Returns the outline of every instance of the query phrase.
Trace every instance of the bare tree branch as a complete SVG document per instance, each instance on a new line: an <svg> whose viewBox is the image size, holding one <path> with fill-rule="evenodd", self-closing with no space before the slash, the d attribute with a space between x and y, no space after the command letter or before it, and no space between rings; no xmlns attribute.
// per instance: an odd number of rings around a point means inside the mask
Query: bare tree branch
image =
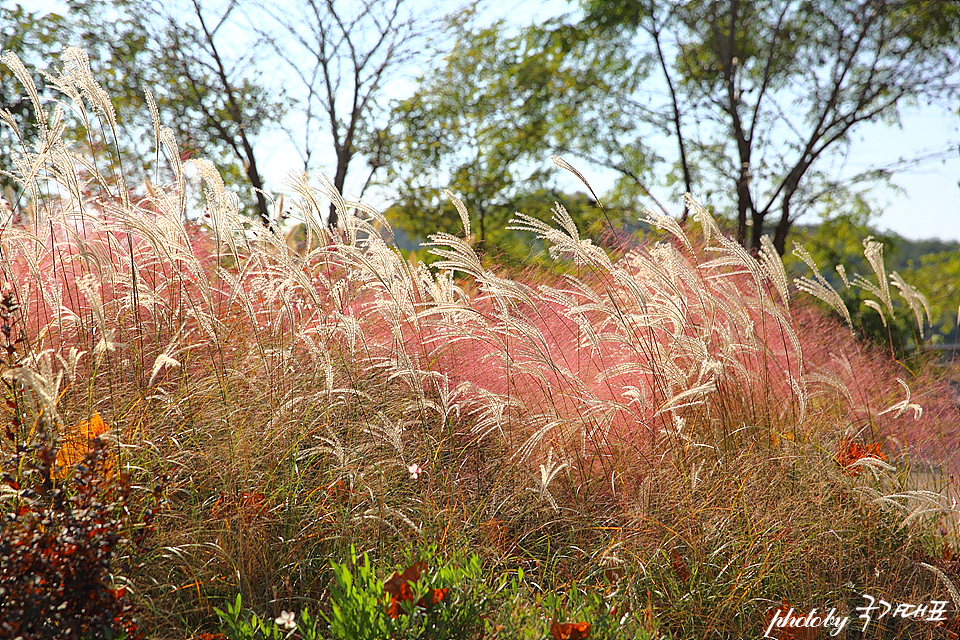
<svg viewBox="0 0 960 640"><path fill-rule="evenodd" d="M368 139L376 139L374 124L381 115L379 102L387 79L413 57L424 50L428 35L437 29L438 23L425 22L415 17L407 0L366 0L361 3L338 0L307 0L300 5L301 15L291 15L263 7L272 18L278 33L263 30L282 61L292 68L300 83L301 101L306 124L303 146L304 163L307 169L316 154L313 139L324 130L333 154L333 184L340 192L344 190L352 162ZM331 203L327 224L333 227L338 225L338 213ZM379 165L372 165L363 188L369 184ZM313 63L306 72L303 63L305 53Z"/></svg>

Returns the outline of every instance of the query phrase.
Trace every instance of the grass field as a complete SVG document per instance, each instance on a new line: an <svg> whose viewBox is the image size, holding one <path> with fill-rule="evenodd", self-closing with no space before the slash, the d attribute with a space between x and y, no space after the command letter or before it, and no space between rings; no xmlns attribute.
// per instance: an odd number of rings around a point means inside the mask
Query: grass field
<svg viewBox="0 0 960 640"><path fill-rule="evenodd" d="M168 161L146 184L129 184L109 148L117 127L109 103L78 56L58 81L74 101L51 107L38 102L40 143L23 149L12 175L20 191L3 215L2 250L6 404L0 578L0 637L108 637L191 638L304 637L345 638L760 638L778 607L835 609L856 619L865 594L892 603L948 602L943 620L889 616L848 627L839 637L955 637L958 569L955 489L950 472L958 419L946 382L922 367L893 362L882 350L858 342L839 293L815 268L793 280L769 244L755 257L725 236L711 214L691 200L692 224L646 213L652 232L624 247L584 239L559 204L548 222L519 213L513 226L550 246L550 261L510 270L473 250L468 211L454 198L464 233L431 236L432 265L410 262L391 244L390 224L375 211L300 177L285 198L311 239L299 253L278 233L248 222L212 164L195 159L196 184L187 181L173 134L157 123L158 150ZM864 243L877 312L887 314L898 294L923 319L923 297L884 269L875 243ZM90 145L66 142L65 127L92 121ZM332 198L345 226L333 232L321 223ZM772 629L777 638L808 638L810 630Z"/></svg>

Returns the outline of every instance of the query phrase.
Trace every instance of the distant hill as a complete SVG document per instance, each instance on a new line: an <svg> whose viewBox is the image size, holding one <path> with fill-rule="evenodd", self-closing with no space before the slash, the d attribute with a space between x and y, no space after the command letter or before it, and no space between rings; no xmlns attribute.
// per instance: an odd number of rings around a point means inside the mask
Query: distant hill
<svg viewBox="0 0 960 640"><path fill-rule="evenodd" d="M960 242L935 239L917 240L910 240L895 234L888 234L894 239L895 249L888 255L888 264L892 270L902 270L909 266L916 266L916 262L923 256L951 251L960 251Z"/></svg>
<svg viewBox="0 0 960 640"><path fill-rule="evenodd" d="M864 237L870 234L887 245L884 254L885 262L889 271L902 271L911 266L918 266L920 257L952 251L960 251L960 242L954 241L946 241L934 238L930 239L911 240L893 232L883 232L875 229L865 228L859 233ZM814 237L820 226L819 224L802 224L795 227L791 238Z"/></svg>

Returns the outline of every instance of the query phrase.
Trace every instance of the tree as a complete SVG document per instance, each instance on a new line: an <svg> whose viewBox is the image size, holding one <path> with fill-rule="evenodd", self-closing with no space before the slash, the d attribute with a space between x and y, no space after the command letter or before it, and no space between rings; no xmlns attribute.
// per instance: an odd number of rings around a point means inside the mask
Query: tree
<svg viewBox="0 0 960 640"><path fill-rule="evenodd" d="M814 226L800 226L794 233L794 242L806 250L821 274L834 288L849 311L852 326L859 336L879 346L888 348L899 357L904 356L906 348L919 342L918 325L908 305L891 296L891 310L878 305L871 306L867 301L877 302L878 297L866 287L858 285L860 276L879 285L879 279L865 256L864 240L871 240L882 244L885 267L892 272L891 256L896 255L900 237L881 233L869 225L872 213L866 201L861 198L852 202L832 201L835 210L842 212L824 219ZM789 276L795 277L810 276L810 267L794 254L784 260Z"/></svg>
<svg viewBox="0 0 960 640"><path fill-rule="evenodd" d="M257 46L239 47L233 41L224 49L223 42L226 38L236 39L244 27L233 20L244 9L240 0L231 0L215 12L197 0L184 7L169 3L154 6L129 0L116 0L103 4L82 0L71 0L71 10L85 17L87 46L96 50L113 40L103 37L119 17L129 25L129 35L119 41L140 38L141 46L135 49L112 53L111 73L124 83L113 91L131 96L129 114L143 125L141 129L152 137L152 124L144 101L131 95L142 96L142 88L148 88L153 92L165 126L173 128L187 155L202 154L218 162L228 178L241 166L243 178L251 185L255 213L266 227L272 223L254 138L279 122L284 112L282 95L262 83L262 75L255 65L259 52ZM156 28L156 37L150 34Z"/></svg>
<svg viewBox="0 0 960 640"><path fill-rule="evenodd" d="M216 38L218 32L240 3L233 1L210 25L199 0L191 0L197 27L189 29L176 19L168 19L167 36L172 46L174 69L179 69L186 84L184 92L190 100L185 103L196 108L194 130L206 131L209 136L227 144L242 162L246 176L252 185L257 203L257 211L263 224L269 226L271 221L264 193L263 180L258 167L252 139L268 122L278 120L281 112L278 96L268 96L264 87L243 76L244 72L229 68ZM188 118L179 118L179 123L189 122Z"/></svg>
<svg viewBox="0 0 960 640"><path fill-rule="evenodd" d="M960 252L956 248L952 250L924 255L912 263L903 276L920 290L928 294L931 308L930 312L932 335L932 342L952 345L955 352L960 341Z"/></svg>
<svg viewBox="0 0 960 640"><path fill-rule="evenodd" d="M0 183L17 211L29 210L25 201L26 189L17 195L16 189L23 186L13 176L20 168L15 166L13 150L18 147L27 154L37 152L33 147L39 138L41 117L36 111L34 99L52 106L64 96L59 90L51 90L48 85L61 71L61 62L68 66L77 63L77 58L59 60L69 46L85 48L95 67L115 111L130 114L145 103L139 83L129 81L126 74L117 70L124 67L123 61L143 54L146 39L144 26L122 16L112 15L97 22L91 13L69 9L63 14L32 12L18 3L9 8L0 8L0 47L3 51L3 63L0 67L0 108L6 115L4 125L0 130ZM141 153L130 153L137 145L133 138L114 126L116 122L97 122L78 121L63 132L66 137L92 147L102 170L105 163L118 170L123 163L122 172L128 178L141 175L146 163L130 165L124 158L141 157ZM69 120L79 113L68 106L63 115ZM130 123L124 117L119 124Z"/></svg>
<svg viewBox="0 0 960 640"><path fill-rule="evenodd" d="M635 56L654 58L665 87L665 101L646 110L646 123L668 132L677 143L679 167L687 190L694 191L714 172L730 186L731 200L736 210L739 241L756 249L772 215L780 213L774 228L774 246L783 254L787 235L798 216L813 209L834 187L820 169L829 156L843 150L857 126L874 120L895 124L903 107L922 101L944 101L958 96L960 69L956 44L960 29L960 4L931 0L624 0L614 2L583 0L586 17L579 28L599 34L633 35ZM635 97L624 93L623 103L636 102ZM705 173L697 185L694 167Z"/></svg>
<svg viewBox="0 0 960 640"><path fill-rule="evenodd" d="M214 19L198 0L192 0L188 9L172 7L169 3L155 6L130 0L97 1L69 0L65 16L33 14L19 6L0 10L0 30L3 48L25 59L27 66L41 71L51 69L63 47L78 46L88 53L96 76L111 99L127 135L125 140L116 140L112 162L125 158L123 172L135 176L150 167L144 148L153 148L153 123L143 90L149 87L160 110L163 125L173 127L185 155L200 154L218 163L228 185L246 181L254 188L248 201L265 225L270 221L253 139L282 116L282 98L260 84L249 62L256 54L255 50L232 62L223 54L221 33L240 6L237 0L231 0ZM15 94L8 97L7 88L18 84L4 81L0 90L0 107L9 108L20 130L31 136L35 129L23 125L34 120L30 101ZM128 158L145 158L141 163L130 163ZM35 77L38 88L43 92L44 82ZM4 144L2 154L11 147Z"/></svg>
<svg viewBox="0 0 960 640"><path fill-rule="evenodd" d="M364 0L360 1L307 0L283 11L266 8L280 29L268 28L260 30L301 86L303 118L301 150L305 172L313 168L318 134L325 133L334 151L333 187L343 194L351 164L358 155L367 156L369 171L361 195L377 171L388 162L376 126L382 111L381 101L390 83L409 61L424 53L436 28L437 22L412 12L409 0ZM327 224L335 228L338 223L336 207L331 203Z"/></svg>
<svg viewBox="0 0 960 640"><path fill-rule="evenodd" d="M611 47L602 51L587 48L584 34L573 28L550 24L512 36L506 35L507 25L501 22L486 28L471 27L469 12L453 23L456 47L447 55L442 66L420 78L415 95L394 105L391 127L384 138L388 154L401 160L389 166L389 181L398 194L397 203L387 211L397 217L397 226L416 238L437 231L458 232L459 218L440 190L446 186L464 202L474 220L472 231L479 249L497 247L522 251L522 247L504 228L521 205L559 197L546 162L550 154L586 148L591 140L603 140L592 149L620 150L617 158L625 170L643 176L650 163L637 139L622 139L634 127L611 99L611 80L624 90L635 88L637 76L630 76L631 65ZM596 205L577 210L585 224L601 218Z"/></svg>
<svg viewBox="0 0 960 640"><path fill-rule="evenodd" d="M0 52L16 54L24 64L24 71L33 69L33 82L41 92L45 86L37 71L46 68L49 61L45 52L56 44L65 27L66 20L58 14L45 15L27 10L18 4L9 8L0 6ZM21 145L29 147L36 139L37 128L24 126L37 120L32 101L22 93L21 85L10 66L4 63L0 68L0 111L7 113L15 126L0 126L0 189L7 192L7 198L14 200L13 189L15 182L8 173L13 171L12 150Z"/></svg>

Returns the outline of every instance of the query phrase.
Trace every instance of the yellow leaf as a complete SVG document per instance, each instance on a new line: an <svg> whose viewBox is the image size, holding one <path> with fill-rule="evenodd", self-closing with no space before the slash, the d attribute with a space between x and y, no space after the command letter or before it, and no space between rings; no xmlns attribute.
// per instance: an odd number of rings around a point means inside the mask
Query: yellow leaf
<svg viewBox="0 0 960 640"><path fill-rule="evenodd" d="M108 428L97 411L89 420L83 420L66 432L56 458L56 468L53 475L59 479L65 477L72 468L83 460L90 448L90 440L100 436L107 432ZM114 468L116 460L116 454L112 452L105 467L108 473Z"/></svg>
<svg viewBox="0 0 960 640"><path fill-rule="evenodd" d="M77 425L77 429L81 435L89 439L96 438L103 434L108 430L104 422L98 412L95 412L89 420L83 420Z"/></svg>

